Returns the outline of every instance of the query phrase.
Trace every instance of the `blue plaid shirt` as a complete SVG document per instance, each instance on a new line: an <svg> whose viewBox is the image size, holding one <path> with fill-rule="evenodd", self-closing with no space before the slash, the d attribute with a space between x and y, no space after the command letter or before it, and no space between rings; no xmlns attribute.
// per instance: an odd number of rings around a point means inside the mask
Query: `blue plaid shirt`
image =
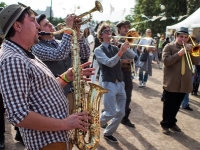
<svg viewBox="0 0 200 150"><path fill-rule="evenodd" d="M47 117L61 119L65 119L68 115L68 107L69 105L67 101L62 88L55 78L52 73L41 60L36 57L32 58L28 57L24 50L15 44L11 42L6 40L2 45L0 56L0 92L2 95L8 121L14 125L18 124L28 115L30 111L33 111ZM68 131L42 131L19 127L24 142L28 150L39 150L44 146L56 142L68 142L69 138ZM37 123L34 124L37 125Z"/></svg>
<svg viewBox="0 0 200 150"><path fill-rule="evenodd" d="M72 36L68 34L63 34L62 40L61 41L53 39L54 40L58 43L58 47L56 48L53 44L54 48L38 44L34 45L31 49L32 49L32 53L36 55L37 57L43 61L57 61L65 59L69 55L70 55L72 48L72 43L71 45L72 40ZM88 59L90 55L90 48L87 42L86 43L84 39L82 39L77 42L79 42L80 50L80 59ZM47 40L46 42L47 42L52 45L52 41Z"/></svg>

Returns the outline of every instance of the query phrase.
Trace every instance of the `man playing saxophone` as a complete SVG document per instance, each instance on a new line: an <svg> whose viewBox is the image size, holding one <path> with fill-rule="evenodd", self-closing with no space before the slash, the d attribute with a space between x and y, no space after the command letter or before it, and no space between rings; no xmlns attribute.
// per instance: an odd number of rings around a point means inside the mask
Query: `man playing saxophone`
<svg viewBox="0 0 200 150"><path fill-rule="evenodd" d="M126 58L130 58L131 60L134 55L128 48L129 48L129 43L127 42L123 43L120 48L120 49L117 47L111 44L110 41L112 37L112 32L110 26L104 23L100 27L98 31L97 35L99 39L102 43L100 46L95 49L95 56L100 66L102 73L102 82L103 88L104 88L109 92L105 94L104 93L104 97L103 101L105 110L104 111L101 115L100 118L100 124L102 128L105 128L104 133L104 138L111 142L116 143L118 142L116 138L113 135L125 114L126 95L124 87L123 77L121 68L120 59L125 57ZM110 119L112 121L111 122L108 126L107 123Z"/></svg>
<svg viewBox="0 0 200 150"><path fill-rule="evenodd" d="M33 45L38 43L38 32L40 27L35 18L33 11L28 7L23 7L19 5L12 4L0 11L0 30L4 32L5 41L2 46L0 57L0 74L1 78L0 83L0 92L3 98L4 106L6 110L7 119L15 126L19 127L24 143L28 150L48 150L52 149L61 150L66 150L69 139L68 131L77 128L86 131L89 124L87 122L91 117L88 116L88 112L81 112L69 115L68 111L69 105L62 88L68 83L73 80L73 73L71 67L56 79L54 75L41 60L31 53L30 49ZM82 74L85 76L92 75L94 70L93 68L82 69ZM70 14L66 19L75 19ZM91 63L85 63L80 67L85 67Z"/></svg>

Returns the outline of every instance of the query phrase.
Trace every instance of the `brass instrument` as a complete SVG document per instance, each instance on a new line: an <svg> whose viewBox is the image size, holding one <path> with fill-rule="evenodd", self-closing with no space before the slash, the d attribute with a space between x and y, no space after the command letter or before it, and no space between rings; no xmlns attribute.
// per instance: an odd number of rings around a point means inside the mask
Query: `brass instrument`
<svg viewBox="0 0 200 150"><path fill-rule="evenodd" d="M131 31L131 30L127 32L126 35L127 36L112 36L115 38L121 39L125 39L125 41L129 42L129 45L141 46L155 48L155 46L147 45L141 45L133 43L135 39L151 39L153 38L143 37L144 38L139 37L139 34L135 31ZM121 44L120 41L119 43Z"/></svg>
<svg viewBox="0 0 200 150"><path fill-rule="evenodd" d="M193 46L191 51L191 55L195 57L199 57L200 55L200 45L195 44L194 41L190 35L189 36L189 37Z"/></svg>
<svg viewBox="0 0 200 150"><path fill-rule="evenodd" d="M73 109L73 113L79 113L77 112L87 111L92 118L89 121L90 125L88 129L90 131L87 133L79 129L75 129L72 134L71 143L76 145L80 150L92 150L96 149L99 143L100 138L100 134L99 107L101 98L103 94L107 92L105 89L95 84L91 83L89 83L90 89L86 100L85 89L85 85L86 81L83 80L81 73L82 69L80 66L80 61L78 39L77 41L76 31L69 29L72 31L73 37L73 49L72 54L73 64L72 62L73 68L73 72L74 78L73 83L74 91L73 95L74 99ZM85 138L87 135L89 139L86 142Z"/></svg>
<svg viewBox="0 0 200 150"><path fill-rule="evenodd" d="M91 16L86 20L82 22L78 23L78 25L80 25L84 24L88 22L92 19L91 13L93 13L95 11L103 12L103 8L100 2L99 1L95 1L95 7L87 12L84 13L76 17L82 18L87 15ZM42 31L37 34L43 36L48 35L55 36L55 35L63 33L66 29L67 31L67 28L66 27L62 27L64 28L58 31L52 32L46 32ZM65 24L64 22L63 25Z"/></svg>
<svg viewBox="0 0 200 150"><path fill-rule="evenodd" d="M82 14L77 17L81 18L85 17L83 16L89 15L89 18L86 20L80 23L79 24L79 25L84 24L87 22L89 22L92 18L91 13L93 13L95 11L99 11L101 14L103 12L103 8L100 2L99 1L95 1L95 7L89 11Z"/></svg>
<svg viewBox="0 0 200 150"><path fill-rule="evenodd" d="M192 63L191 57L189 53L190 52L187 52L184 42L182 40L183 46L183 48L185 52L186 58L189 68L192 72L193 74L195 72L194 67ZM183 56L182 55L182 57L183 57Z"/></svg>

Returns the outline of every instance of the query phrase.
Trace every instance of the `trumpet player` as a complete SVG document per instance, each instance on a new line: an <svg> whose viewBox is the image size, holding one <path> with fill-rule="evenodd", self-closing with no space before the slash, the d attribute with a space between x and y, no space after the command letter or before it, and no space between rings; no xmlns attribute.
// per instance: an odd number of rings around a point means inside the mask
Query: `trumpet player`
<svg viewBox="0 0 200 150"><path fill-rule="evenodd" d="M66 70L71 67L71 56L72 44L71 46L72 35L69 33L65 32L63 35L62 40L56 40L54 36L49 35L41 36L39 38L39 42L35 45L32 48L32 52L40 59L44 62L53 73L56 78L59 74L60 74ZM52 32L56 32L54 26L50 23L45 14L40 15L36 17L37 22L40 26L38 31ZM80 31L80 26L79 26L75 29L77 29L77 37L79 40L80 50L81 56L81 60L85 60L85 59L89 58L90 52L90 48L88 44L84 42L83 37L82 38L79 29ZM73 14L69 14L66 18L66 27L69 28L73 28L75 22L79 22L80 20ZM64 89L65 95L66 93L67 95L70 90L71 85L69 83Z"/></svg>
<svg viewBox="0 0 200 150"><path fill-rule="evenodd" d="M164 65L163 74L164 72L163 79L163 87L165 95L164 97L162 121L160 122L162 129L163 134L169 135L171 133L170 130L177 132L181 132L181 129L178 127L177 122L176 116L179 110L182 101L186 93L190 93L191 92L193 87L192 80L192 72L189 67L189 63L186 58L186 54L190 56L192 64L196 65L200 62L200 57L195 57L191 54L190 53L192 49L192 45L185 43L187 42L189 33L188 32L188 28L182 27L176 32L176 38L174 42L169 43L164 47L163 52L163 59Z"/></svg>

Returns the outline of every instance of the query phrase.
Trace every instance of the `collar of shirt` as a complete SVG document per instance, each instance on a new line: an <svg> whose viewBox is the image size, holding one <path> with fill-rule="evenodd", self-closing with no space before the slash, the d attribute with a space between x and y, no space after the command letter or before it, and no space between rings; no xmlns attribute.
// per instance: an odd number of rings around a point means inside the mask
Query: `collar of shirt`
<svg viewBox="0 0 200 150"><path fill-rule="evenodd" d="M102 42L102 44L107 50L108 48L108 46L111 45L104 42Z"/></svg>
<svg viewBox="0 0 200 150"><path fill-rule="evenodd" d="M10 40L7 40L12 43L24 51L29 58L34 59L35 57L32 53L31 51L25 49L21 46L15 42Z"/></svg>

